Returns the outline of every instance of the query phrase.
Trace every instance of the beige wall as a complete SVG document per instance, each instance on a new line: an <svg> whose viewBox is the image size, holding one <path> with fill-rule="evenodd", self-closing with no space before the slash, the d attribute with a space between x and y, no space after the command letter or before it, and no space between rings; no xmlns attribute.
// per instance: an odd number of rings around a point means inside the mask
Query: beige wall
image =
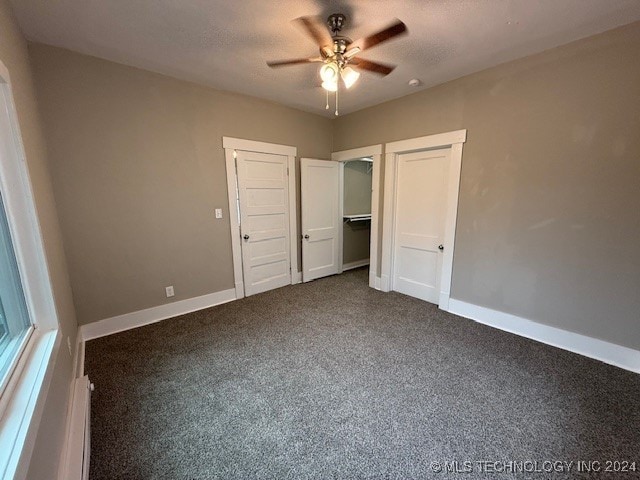
<svg viewBox="0 0 640 480"><path fill-rule="evenodd" d="M58 466L59 456L64 439L68 396L72 374L71 357L66 346L67 337L74 345L77 328L62 242L48 168L45 143L43 138L26 43L18 27L9 4L6 0L0 0L0 59L9 70L20 127L39 220L45 245L45 249L63 338L62 346L54 358L55 365L49 390L45 393L46 397L43 416L39 425L32 425L38 432L28 476L29 480L50 479Z"/></svg>
<svg viewBox="0 0 640 480"><path fill-rule="evenodd" d="M372 163L363 161L351 161L344 164L344 214L354 214L371 213L371 203Z"/></svg>
<svg viewBox="0 0 640 480"><path fill-rule="evenodd" d="M234 288L224 155L221 137L226 136L297 146L299 156L329 158L331 149L332 129L331 120L254 98L215 90L134 68L44 45L31 45L30 49L51 159L54 186L64 237L79 323L83 324L167 303L164 286L174 285L176 294L174 301ZM214 208L223 208L224 220L214 219Z"/></svg>
<svg viewBox="0 0 640 480"><path fill-rule="evenodd" d="M640 207L640 22L603 34L507 64L337 119L334 124L334 150L340 150L466 128L469 138L464 147L451 297L640 350Z"/></svg>
<svg viewBox="0 0 640 480"><path fill-rule="evenodd" d="M353 214L371 213L371 184L372 180L371 163L360 161L345 162L344 171L344 215ZM343 264L369 259L370 246L370 222L344 222L343 227Z"/></svg>

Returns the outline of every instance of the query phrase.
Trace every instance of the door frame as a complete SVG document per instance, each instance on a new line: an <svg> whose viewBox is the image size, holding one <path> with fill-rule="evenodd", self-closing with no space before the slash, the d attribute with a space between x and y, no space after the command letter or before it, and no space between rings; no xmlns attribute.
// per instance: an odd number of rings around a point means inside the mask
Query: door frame
<svg viewBox="0 0 640 480"><path fill-rule="evenodd" d="M370 251L369 278L369 287L381 290L381 285L380 278L377 274L378 260L378 234L380 226L379 221L379 213L378 209L380 194L380 169L382 157L382 144L368 146L335 152L331 153L331 160L341 162L343 168L345 162L359 159L365 157L371 157L373 160L372 183L371 202L371 228ZM344 169L340 168L340 222L343 223L344 193ZM340 262L339 273L343 272L343 229L339 228Z"/></svg>
<svg viewBox="0 0 640 480"><path fill-rule="evenodd" d="M398 158L402 154L427 150L447 148L451 148L446 205L444 243L446 247L443 254L439 300L439 309L448 310L450 298L458 205L461 166L463 145L466 141L467 129L448 132L388 143L385 146L384 212L382 255L381 290L387 292L392 290L393 286L394 239L397 184L397 172Z"/></svg>
<svg viewBox="0 0 640 480"><path fill-rule="evenodd" d="M228 201L233 263L235 292L238 299L244 297L244 284L239 212L239 203L236 158L235 152L238 150L261 153L281 155L288 157L288 187L290 246L291 284L301 283L301 274L298 270L297 229L296 175L295 160L297 153L296 147L223 136L223 147L225 151L226 175L227 179Z"/></svg>

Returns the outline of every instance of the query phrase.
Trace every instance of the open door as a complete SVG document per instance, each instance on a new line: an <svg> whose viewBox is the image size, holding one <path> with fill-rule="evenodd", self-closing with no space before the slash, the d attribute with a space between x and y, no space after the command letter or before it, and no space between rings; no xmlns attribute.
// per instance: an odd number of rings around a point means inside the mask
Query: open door
<svg viewBox="0 0 640 480"><path fill-rule="evenodd" d="M303 283L319 278L339 273L342 260L340 256L340 229L342 225L340 214L340 162L301 158L301 191L302 265Z"/></svg>

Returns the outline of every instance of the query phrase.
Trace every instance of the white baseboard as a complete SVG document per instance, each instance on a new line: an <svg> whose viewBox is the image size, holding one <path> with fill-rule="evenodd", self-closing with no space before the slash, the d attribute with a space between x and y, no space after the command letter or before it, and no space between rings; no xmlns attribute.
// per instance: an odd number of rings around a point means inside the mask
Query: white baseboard
<svg viewBox="0 0 640 480"><path fill-rule="evenodd" d="M89 340L139 327L177 316L236 300L236 288L171 303L109 318L81 326L79 332L83 341Z"/></svg>
<svg viewBox="0 0 640 480"><path fill-rule="evenodd" d="M478 322L487 325L553 346L589 357L633 372L640 373L640 351L576 333L545 325L510 314L482 307L451 298L449 302L449 312Z"/></svg>
<svg viewBox="0 0 640 480"><path fill-rule="evenodd" d="M342 270L345 271L358 268L369 265L371 260L367 259L363 259L365 260L361 260L347 263L342 265Z"/></svg>
<svg viewBox="0 0 640 480"><path fill-rule="evenodd" d="M293 272L292 275L292 285L302 283L302 272Z"/></svg>

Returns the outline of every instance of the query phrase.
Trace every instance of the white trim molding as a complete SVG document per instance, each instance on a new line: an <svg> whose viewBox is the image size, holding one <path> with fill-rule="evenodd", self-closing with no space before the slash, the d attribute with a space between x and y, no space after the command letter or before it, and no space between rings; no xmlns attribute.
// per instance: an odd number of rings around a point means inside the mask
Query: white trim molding
<svg viewBox="0 0 640 480"><path fill-rule="evenodd" d="M449 302L449 312L495 328L566 350L616 366L640 374L640 351L583 335L543 324L510 314L479 306L451 298Z"/></svg>
<svg viewBox="0 0 640 480"><path fill-rule="evenodd" d="M463 129L444 133L420 137L388 143L385 145L385 153L406 153L434 148L443 148L452 145L466 142L467 129Z"/></svg>
<svg viewBox="0 0 640 480"><path fill-rule="evenodd" d="M242 248L240 238L239 202L238 193L238 185L235 152L238 150L287 156L288 180L290 247L291 284L301 283L301 274L298 263L298 249L299 239L297 231L297 213L298 207L296 197L296 173L295 160L297 153L296 147L223 136L223 147L225 151L225 156L228 196L230 227L234 276L235 293L236 299L245 297L242 263Z"/></svg>
<svg viewBox="0 0 640 480"><path fill-rule="evenodd" d="M2 168L0 168L0 191L2 195L21 280L30 317L42 330L53 330L58 328L58 320L41 230L40 222L37 214L30 176L27 166L21 134L10 81L6 67L0 61L0 94L4 99L5 112L0 119L0 157L2 157Z"/></svg>
<svg viewBox="0 0 640 480"><path fill-rule="evenodd" d="M38 431L38 427L44 411L46 394L48 390L52 379L56 355L65 353L61 351L62 335L56 330L36 334L30 343L28 351L23 352L16 370L20 371L19 381L11 391L0 424L0 478L26 478Z"/></svg>
<svg viewBox="0 0 640 480"><path fill-rule="evenodd" d="M384 217L382 251L381 286L382 291L389 292L393 287L393 238L394 234L397 173L398 155L425 150L450 148L450 161L446 205L444 243L446 247L443 253L439 300L439 307L448 310L451 287L458 205L463 145L466 140L467 130L458 130L450 132L388 143L385 148Z"/></svg>
<svg viewBox="0 0 640 480"><path fill-rule="evenodd" d="M338 233L338 274L343 273L344 269L344 221L343 223L344 215L344 170L345 162L340 162L338 173L339 178L338 193L339 198L338 205L338 219L336 219L338 226L339 224Z"/></svg>
<svg viewBox="0 0 640 480"><path fill-rule="evenodd" d="M382 155L382 144L368 146L335 152L331 153L331 160L344 162L364 158L371 157L374 155Z"/></svg>
<svg viewBox="0 0 640 480"><path fill-rule="evenodd" d="M377 277L378 261L378 253L379 249L378 234L380 227L379 203L380 195L380 187L382 152L382 144L368 146L331 153L331 160L342 162L370 157L373 161L371 203L370 257L369 287L379 289L379 278ZM342 199L343 191L343 181L341 178L341 190L340 194ZM343 200L339 204L343 209ZM343 270L348 269L344 265ZM342 250L342 239L340 241ZM342 229L340 233L342 236ZM342 258L340 262L342 265Z"/></svg>
<svg viewBox="0 0 640 480"><path fill-rule="evenodd" d="M150 308L101 320L81 326L78 331L82 341L86 341L132 329L196 311L204 309L236 300L236 289L226 290Z"/></svg>
<svg viewBox="0 0 640 480"><path fill-rule="evenodd" d="M57 356L61 354L61 345L65 343L59 330L59 321L52 289L47 259L38 216L15 103L9 71L0 60L0 167L0 188L27 307L34 328L5 375L6 381L0 385L0 478L25 478L41 420Z"/></svg>
<svg viewBox="0 0 640 480"><path fill-rule="evenodd" d="M297 156L297 147L282 145L257 141L228 137L223 137L223 149L239 150L262 153L267 153L288 156Z"/></svg>

